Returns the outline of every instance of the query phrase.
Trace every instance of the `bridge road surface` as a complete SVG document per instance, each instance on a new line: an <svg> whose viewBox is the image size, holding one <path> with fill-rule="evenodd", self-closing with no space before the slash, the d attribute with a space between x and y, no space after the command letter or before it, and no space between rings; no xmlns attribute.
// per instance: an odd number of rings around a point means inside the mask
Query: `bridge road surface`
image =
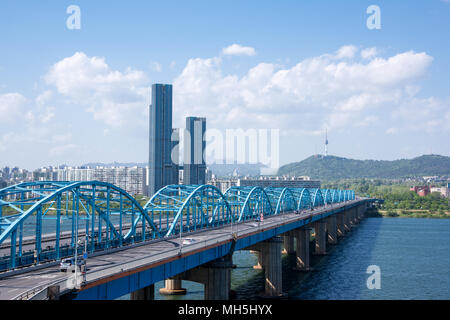
<svg viewBox="0 0 450 320"><path fill-rule="evenodd" d="M180 252L180 239L176 237L166 239L150 241L102 252L87 259L87 265L86 284L96 281L109 276L166 260L178 256ZM210 245L233 239L233 232L239 238L261 231L296 221L310 218L333 209L337 209L358 201L353 200L345 203L316 208L315 210L303 212L299 214L289 213L265 217L263 222L259 223L252 220L237 224L228 224L215 229L210 229L189 233L182 235L182 239L190 238L194 240L189 244L183 244L181 250L184 255ZM7 300L14 299L35 287L53 284L58 281L65 282L73 273L59 272L59 265L53 265L48 267L2 278L0 278L0 300ZM65 293L62 287L60 293Z"/></svg>
<svg viewBox="0 0 450 320"><path fill-rule="evenodd" d="M33 252L35 248L35 236L27 236L23 238L22 248L22 252L25 253L29 251ZM42 248L46 248L49 245L53 247L55 244L56 238L55 233L47 233L42 235L41 246ZM66 245L70 245L72 240L71 235L71 230L66 231L62 231L60 238L60 247ZM10 255L10 239L6 239L0 246L0 256L6 255ZM82 243L79 247L84 249L85 229L78 231L78 236ZM127 223L122 226L122 233L125 234L130 230L131 223ZM102 226L102 236L105 237L106 235L106 226ZM140 221L135 227L139 230L143 224ZM169 224L173 222L174 217L171 217L168 222ZM156 223L160 221L155 218L154 222ZM183 221L186 221L187 217L183 217ZM119 225L115 225L117 229L119 229Z"/></svg>

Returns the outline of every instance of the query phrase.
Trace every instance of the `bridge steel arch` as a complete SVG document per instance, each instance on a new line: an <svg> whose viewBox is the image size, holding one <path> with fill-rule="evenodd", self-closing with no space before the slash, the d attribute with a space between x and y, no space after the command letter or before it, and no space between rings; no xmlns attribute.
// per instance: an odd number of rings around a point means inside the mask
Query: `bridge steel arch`
<svg viewBox="0 0 450 320"><path fill-rule="evenodd" d="M0 190L0 205L16 212L0 218L2 229L0 236L0 244L8 243L10 247L9 268L44 261L54 260L73 255L82 241L82 248L91 252L101 249L106 249L139 240L145 240L148 228L154 236L159 235L155 225L146 212L136 200L124 190L112 184L98 181L89 181L85 182L37 182L20 184ZM42 248L43 234L49 228L56 231L54 235L54 247ZM27 236L34 236L35 241L34 250L23 251L24 241ZM84 238L78 241L78 235L84 228ZM138 233L137 228L138 223L142 229ZM71 220L68 224L63 225L66 220ZM0 265L6 261L0 261Z"/></svg>
<svg viewBox="0 0 450 320"><path fill-rule="evenodd" d="M293 193L296 200L297 206L297 210L308 209L312 208L311 207L311 196L309 190L306 188L291 188L292 193Z"/></svg>
<svg viewBox="0 0 450 320"><path fill-rule="evenodd" d="M321 189L324 200L324 203L327 204L331 204L332 202L332 197L331 190L329 189Z"/></svg>
<svg viewBox="0 0 450 320"><path fill-rule="evenodd" d="M290 188L284 188L266 187L264 190L268 196L272 207L274 210L273 214L279 214L288 211L296 210L297 206L296 199Z"/></svg>
<svg viewBox="0 0 450 320"><path fill-rule="evenodd" d="M321 189L309 189L311 198L312 207L317 207L322 206L325 204L323 196Z"/></svg>
<svg viewBox="0 0 450 320"><path fill-rule="evenodd" d="M187 232L221 225L229 223L233 218L231 208L222 193L215 186L209 185L169 185L158 191L147 203L144 208L151 216L154 219L159 220L159 224L160 232L165 234L166 237L177 234L180 232Z"/></svg>
<svg viewBox="0 0 450 320"><path fill-rule="evenodd" d="M240 222L257 218L262 214L266 216L273 214L274 212L267 194L261 187L244 187L234 186L227 189L224 196L232 208L233 214L237 218L233 221Z"/></svg>
<svg viewBox="0 0 450 320"><path fill-rule="evenodd" d="M332 203L338 203L340 198L340 191L335 189L331 190L332 199Z"/></svg>

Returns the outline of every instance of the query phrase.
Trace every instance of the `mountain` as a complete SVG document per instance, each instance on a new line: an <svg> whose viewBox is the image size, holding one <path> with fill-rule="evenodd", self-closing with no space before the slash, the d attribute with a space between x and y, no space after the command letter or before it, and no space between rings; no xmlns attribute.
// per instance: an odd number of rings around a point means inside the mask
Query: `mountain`
<svg viewBox="0 0 450 320"><path fill-rule="evenodd" d="M411 159L404 159L391 161L379 160L356 160L333 156L314 155L302 161L285 165L279 168L278 175L301 176L309 176L314 179L331 180L346 178L386 178L390 179L411 177L418 176L450 176L450 157L435 155L425 155Z"/></svg>

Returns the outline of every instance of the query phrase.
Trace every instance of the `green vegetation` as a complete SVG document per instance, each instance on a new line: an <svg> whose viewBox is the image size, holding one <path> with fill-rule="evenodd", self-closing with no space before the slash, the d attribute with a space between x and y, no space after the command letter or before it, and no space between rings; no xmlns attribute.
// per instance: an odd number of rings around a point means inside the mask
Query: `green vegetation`
<svg viewBox="0 0 450 320"><path fill-rule="evenodd" d="M302 161L285 165L278 170L278 175L302 176L306 175L316 179L324 180L339 179L364 178L379 178L394 179L418 176L446 175L450 175L450 157L435 155L425 155L412 159L406 159L391 161L365 160L356 160L332 156L314 155Z"/></svg>
<svg viewBox="0 0 450 320"><path fill-rule="evenodd" d="M322 182L322 188L343 189L353 189L357 195L362 196L374 197L378 199L383 199L384 203L379 206L375 211L370 213L370 216L403 217L415 217L450 218L450 200L443 197L438 193L433 193L423 197L419 196L414 192L409 190L411 184L401 183L400 181L376 179L371 180L367 179L348 179L346 180Z"/></svg>

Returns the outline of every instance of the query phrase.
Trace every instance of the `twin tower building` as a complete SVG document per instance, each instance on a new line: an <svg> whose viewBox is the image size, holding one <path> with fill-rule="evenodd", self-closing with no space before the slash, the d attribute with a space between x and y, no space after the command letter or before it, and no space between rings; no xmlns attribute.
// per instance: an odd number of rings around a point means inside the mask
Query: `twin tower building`
<svg viewBox="0 0 450 320"><path fill-rule="evenodd" d="M172 127L172 85L166 84L152 84L152 95L149 115L149 158L148 195L150 197L160 189L167 185L179 183L179 171L181 167L179 163L179 151L180 129ZM206 165L204 157L204 153L206 146L204 136L206 129L206 118L194 117L186 117L186 129L184 133L184 143L183 184L206 184Z"/></svg>

